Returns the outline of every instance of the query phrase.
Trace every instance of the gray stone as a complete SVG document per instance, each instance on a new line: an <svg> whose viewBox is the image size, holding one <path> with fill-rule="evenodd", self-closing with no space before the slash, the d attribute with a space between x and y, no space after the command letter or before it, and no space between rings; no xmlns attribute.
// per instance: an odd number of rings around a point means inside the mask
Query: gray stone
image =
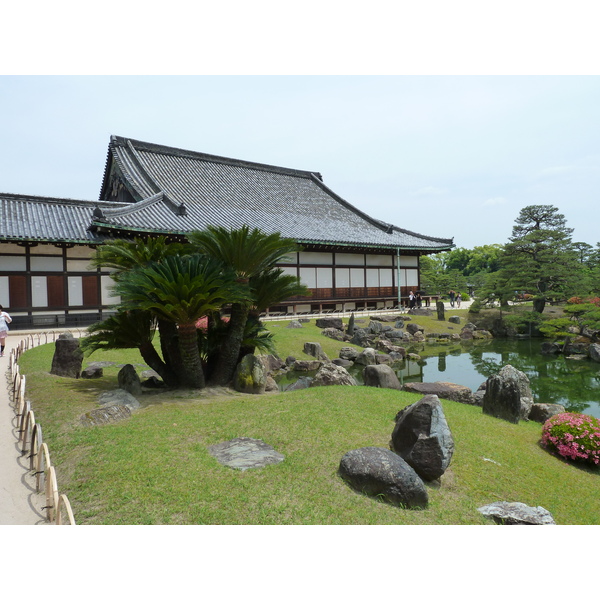
<svg viewBox="0 0 600 600"><path fill-rule="evenodd" d="M521 407L520 414L521 419L527 420L534 402L533 395L528 377L523 372L518 370L511 365L506 365L499 371L498 376L504 379L511 379L516 382L519 390Z"/></svg>
<svg viewBox="0 0 600 600"><path fill-rule="evenodd" d="M371 343L375 338L375 336L369 333L366 329L356 328L352 337L349 341L353 344L357 346L365 347L369 347Z"/></svg>
<svg viewBox="0 0 600 600"><path fill-rule="evenodd" d="M379 335L382 331L383 330L383 326L381 322L371 320L367 328L367 330L371 333L375 335Z"/></svg>
<svg viewBox="0 0 600 600"><path fill-rule="evenodd" d="M347 360L340 358L336 358L331 361L332 363L345 368L350 367L354 365L353 361Z"/></svg>
<svg viewBox="0 0 600 600"><path fill-rule="evenodd" d="M390 364L394 362L393 358L387 354L377 354L375 355L376 363L377 365L386 364Z"/></svg>
<svg viewBox="0 0 600 600"><path fill-rule="evenodd" d="M504 379L498 375L494 375L487 379L486 389L482 403L482 409L484 413L497 418L503 419L518 425L521 413L520 392L516 380L512 379Z"/></svg>
<svg viewBox="0 0 600 600"><path fill-rule="evenodd" d="M399 318L395 323L394 326L397 329L403 329L405 325L405 323L404 319Z"/></svg>
<svg viewBox="0 0 600 600"><path fill-rule="evenodd" d="M122 367L118 373L118 384L120 388L135 396L141 395L142 393L141 381L134 367L130 364L127 364Z"/></svg>
<svg viewBox="0 0 600 600"><path fill-rule="evenodd" d="M321 335L339 341L346 341L347 336L344 332L338 329L334 328L325 328L321 330Z"/></svg>
<svg viewBox="0 0 600 600"><path fill-rule="evenodd" d="M309 388L312 381L312 377L299 377L296 381L292 383L285 387L284 391L293 391L298 390L305 389Z"/></svg>
<svg viewBox="0 0 600 600"><path fill-rule="evenodd" d="M397 340L401 339L402 340L406 338L407 332L405 332L401 330L396 329L384 333L385 338L389 339L390 340ZM410 333L409 336L410 338Z"/></svg>
<svg viewBox="0 0 600 600"><path fill-rule="evenodd" d="M83 353L80 347L80 343L79 339L75 339L71 333L67 332L60 335L55 343L55 348L50 373L62 377L79 378L81 373L83 358Z"/></svg>
<svg viewBox="0 0 600 600"><path fill-rule="evenodd" d="M443 302L441 301L437 301L436 304L437 316L438 320L443 321L445 321L445 307Z"/></svg>
<svg viewBox="0 0 600 600"><path fill-rule="evenodd" d="M103 368L95 366L89 366L81 371L81 378L88 379L94 379L103 377Z"/></svg>
<svg viewBox="0 0 600 600"><path fill-rule="evenodd" d="M471 388L450 382L411 382L403 385L402 390L410 392L419 393L425 395L434 395L438 397L466 404L473 404Z"/></svg>
<svg viewBox="0 0 600 600"><path fill-rule="evenodd" d="M376 364L376 358L377 351L373 348L366 348L355 358L355 364L366 365L372 365Z"/></svg>
<svg viewBox="0 0 600 600"><path fill-rule="evenodd" d="M315 371L319 369L322 365L322 361L314 360L310 361L306 360L296 360L293 364L293 370L303 372L311 371Z"/></svg>
<svg viewBox="0 0 600 600"><path fill-rule="evenodd" d="M322 328L335 328L343 331L344 327L343 322L341 318L327 317L317 318L315 322L317 327Z"/></svg>
<svg viewBox="0 0 600 600"><path fill-rule="evenodd" d="M437 396L433 395L427 395L417 402L404 408L396 416L396 424L391 437L390 448L404 459L417 473L424 481L432 481L442 476L448 467L452 458L454 450L454 442L444 414L442 406Z"/></svg>
<svg viewBox="0 0 600 600"><path fill-rule="evenodd" d="M534 403L529 414L529 420L541 423L545 423L552 416L565 412L564 406L560 404Z"/></svg>
<svg viewBox="0 0 600 600"><path fill-rule="evenodd" d="M363 373L363 381L365 386L401 390L401 385L395 373L391 367L385 364L379 364L377 365L369 365L364 368Z"/></svg>
<svg viewBox="0 0 600 600"><path fill-rule="evenodd" d="M414 335L418 332L424 332L424 327L415 323L408 323L406 326L406 331L412 335Z"/></svg>
<svg viewBox="0 0 600 600"><path fill-rule="evenodd" d="M449 317L448 321L451 323L456 324L460 324L461 320L461 318L460 317L455 315L456 316L453 316Z"/></svg>
<svg viewBox="0 0 600 600"><path fill-rule="evenodd" d="M505 502L500 501L476 509L486 517L494 520L497 524L510 525L556 525L551 513L541 506L536 507L532 507L520 502Z"/></svg>
<svg viewBox="0 0 600 600"><path fill-rule="evenodd" d="M600 362L600 344L596 343L594 343L589 345L589 358L595 362Z"/></svg>
<svg viewBox="0 0 600 600"><path fill-rule="evenodd" d="M415 353L407 353L406 358L411 361L416 362L422 361L421 360L421 356Z"/></svg>
<svg viewBox="0 0 600 600"><path fill-rule="evenodd" d="M336 385L347 386L356 386L357 384L356 380L350 375L346 369L331 362L329 363L324 363L318 370L310 384L310 387L315 387Z"/></svg>
<svg viewBox="0 0 600 600"><path fill-rule="evenodd" d="M341 459L338 472L341 478L357 491L369 496L374 496L391 504L405 508L426 508L428 504L428 495L424 484L415 471L401 457L387 449L374 447L366 447L347 452Z"/></svg>
<svg viewBox="0 0 600 600"><path fill-rule="evenodd" d="M288 328L301 328L303 327L302 323L299 322L301 321L295 320L291 320L289 324L285 327Z"/></svg>
<svg viewBox="0 0 600 600"><path fill-rule="evenodd" d="M359 352L356 348L352 347L342 347L339 352L339 358L351 361L353 361L358 357Z"/></svg>
<svg viewBox="0 0 600 600"><path fill-rule="evenodd" d="M274 378L270 375L267 375L266 380L265 388L265 392L277 392L279 391L279 387L277 383Z"/></svg>
<svg viewBox="0 0 600 600"><path fill-rule="evenodd" d="M313 357L318 360L325 361L329 361L329 359L325 353L322 349L320 343L314 342L305 342L303 351L306 354Z"/></svg>
<svg viewBox="0 0 600 600"><path fill-rule="evenodd" d="M98 396L97 401L100 404L104 407L115 406L120 406L118 405L126 406L132 410L138 409L141 406L138 400L131 394L125 390L121 389L117 389L104 392Z"/></svg>
<svg viewBox="0 0 600 600"><path fill-rule="evenodd" d="M131 409L126 405L109 405L88 412L81 416L80 420L84 425L89 426L103 425L106 424L120 421L129 418L131 415Z"/></svg>
<svg viewBox="0 0 600 600"><path fill-rule="evenodd" d="M233 386L236 391L244 393L255 394L261 394L265 392L267 381L267 372L260 358L252 354L247 354L241 361L236 368L233 379Z"/></svg>
<svg viewBox="0 0 600 600"><path fill-rule="evenodd" d="M409 310L409 314L419 316L426 316L430 317L434 314L433 313L430 309L426 308L414 308Z"/></svg>
<svg viewBox="0 0 600 600"><path fill-rule="evenodd" d="M398 317L393 315L374 315L370 316L370 321L379 321L387 323L394 322L395 322Z"/></svg>
<svg viewBox="0 0 600 600"><path fill-rule="evenodd" d="M562 347L558 343L548 342L544 342L541 346L541 355L554 355L562 353Z"/></svg>
<svg viewBox="0 0 600 600"><path fill-rule="evenodd" d="M268 355L256 355L263 364L267 373L271 373L286 368L286 363L276 356L270 354Z"/></svg>
<svg viewBox="0 0 600 600"><path fill-rule="evenodd" d="M268 465L278 464L284 460L285 456L275 451L273 447L261 440L245 437L240 437L208 447L209 452L221 464L231 468L243 471L253 468L259 468Z"/></svg>

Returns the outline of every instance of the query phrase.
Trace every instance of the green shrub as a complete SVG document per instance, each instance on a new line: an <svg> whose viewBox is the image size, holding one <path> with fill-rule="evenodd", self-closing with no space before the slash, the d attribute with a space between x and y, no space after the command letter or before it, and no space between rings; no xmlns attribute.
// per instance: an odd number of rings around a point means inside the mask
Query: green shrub
<svg viewBox="0 0 600 600"><path fill-rule="evenodd" d="M476 314L480 312L482 307L481 301L479 299L475 299L471 305L468 312Z"/></svg>
<svg viewBox="0 0 600 600"><path fill-rule="evenodd" d="M584 462L595 465L600 465L600 420L589 415L565 412L553 416L543 424L541 445L560 456L576 461Z"/></svg>

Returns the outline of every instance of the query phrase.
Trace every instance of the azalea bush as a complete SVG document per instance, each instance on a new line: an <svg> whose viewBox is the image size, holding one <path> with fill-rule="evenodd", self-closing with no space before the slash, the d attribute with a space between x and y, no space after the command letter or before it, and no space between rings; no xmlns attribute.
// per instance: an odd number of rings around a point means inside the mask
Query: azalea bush
<svg viewBox="0 0 600 600"><path fill-rule="evenodd" d="M565 412L553 416L543 424L541 445L551 451L565 458L595 465L600 465L600 420L592 416L576 413Z"/></svg>

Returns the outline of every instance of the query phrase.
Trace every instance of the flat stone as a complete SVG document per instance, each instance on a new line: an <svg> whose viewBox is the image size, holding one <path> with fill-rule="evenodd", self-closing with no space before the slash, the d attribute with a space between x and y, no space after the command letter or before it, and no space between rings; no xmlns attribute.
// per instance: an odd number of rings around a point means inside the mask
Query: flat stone
<svg viewBox="0 0 600 600"><path fill-rule="evenodd" d="M450 382L412 382L403 385L402 390L410 392L419 393L425 395L435 395L441 398L455 401L467 404L473 404L473 396L471 388Z"/></svg>
<svg viewBox="0 0 600 600"><path fill-rule="evenodd" d="M93 410L86 413L80 417L81 422L85 425L89 426L102 425L119 421L129 418L131 415L131 411L129 407L125 405L112 405Z"/></svg>
<svg viewBox="0 0 600 600"><path fill-rule="evenodd" d="M280 463L285 459L284 455L277 452L269 445L262 440L245 437L240 437L208 447L209 453L216 458L219 463L225 466L242 471L252 468L259 468L267 465Z"/></svg>
<svg viewBox="0 0 600 600"><path fill-rule="evenodd" d="M554 525L556 524L550 512L540 506L536 507L532 507L520 502L496 502L476 509L486 517L491 518L498 524L509 525Z"/></svg>

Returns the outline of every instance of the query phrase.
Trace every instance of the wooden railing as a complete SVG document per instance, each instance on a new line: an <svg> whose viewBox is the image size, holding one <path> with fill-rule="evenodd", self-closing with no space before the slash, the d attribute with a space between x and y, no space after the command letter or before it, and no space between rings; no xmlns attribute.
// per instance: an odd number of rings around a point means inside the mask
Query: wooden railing
<svg viewBox="0 0 600 600"><path fill-rule="evenodd" d="M66 524L75 525L75 521L69 500L65 494L60 494L58 488L55 468L51 463L49 450L47 444L43 440L42 426L37 422L30 401L26 400L26 376L20 374L18 360L24 352L34 346L37 340L37 345L48 342L49 335L53 337L52 341L56 341L57 332L29 334L30 335L21 341L17 348L13 348L10 353L9 366L12 385L12 392L9 396L9 400L13 405L17 418L18 432L19 436L18 442L22 455L28 455L30 472L36 477L36 493L45 493L45 504L43 508L47 510L46 517L49 522L58 525Z"/></svg>

